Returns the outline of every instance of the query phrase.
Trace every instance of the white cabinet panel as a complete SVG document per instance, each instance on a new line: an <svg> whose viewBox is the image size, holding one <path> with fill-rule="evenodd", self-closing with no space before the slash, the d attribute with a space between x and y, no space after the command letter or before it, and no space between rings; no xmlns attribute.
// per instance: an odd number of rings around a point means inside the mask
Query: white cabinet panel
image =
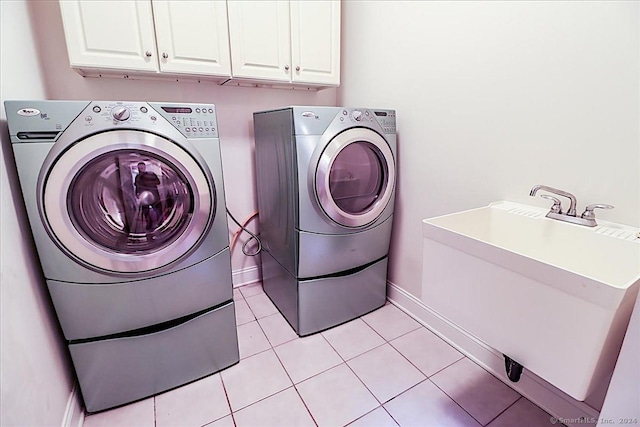
<svg viewBox="0 0 640 427"><path fill-rule="evenodd" d="M340 1L309 1L291 0L291 38L293 71L291 79L295 82L320 83L332 85L338 85L340 81Z"/></svg>
<svg viewBox="0 0 640 427"><path fill-rule="evenodd" d="M229 46L226 1L180 1L152 0L160 66L160 71L179 73L209 75L223 75L230 76Z"/></svg>
<svg viewBox="0 0 640 427"><path fill-rule="evenodd" d="M229 18L232 71L234 77L242 77L282 81L289 81L291 68L290 59L290 33L289 2L285 1L232 1L228 2L228 14Z"/></svg>
<svg viewBox="0 0 640 427"><path fill-rule="evenodd" d="M268 84L289 86L338 86L340 81L340 0L65 0L59 0L71 66L82 75L89 76L153 77L208 78L226 83L230 77L240 84Z"/></svg>
<svg viewBox="0 0 640 427"><path fill-rule="evenodd" d="M158 67L151 2L141 1L122 2L102 1L65 0L60 3L71 67L80 67L148 71L157 71Z"/></svg>

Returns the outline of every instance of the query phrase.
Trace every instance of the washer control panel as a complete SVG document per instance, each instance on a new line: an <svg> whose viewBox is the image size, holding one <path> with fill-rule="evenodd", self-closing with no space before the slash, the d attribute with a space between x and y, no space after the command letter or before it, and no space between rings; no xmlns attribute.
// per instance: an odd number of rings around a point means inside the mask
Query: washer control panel
<svg viewBox="0 0 640 427"><path fill-rule="evenodd" d="M205 138L218 137L217 124L215 110L215 106L211 104L179 104L131 102L101 102L97 101L84 111L84 121L87 126L109 124L117 126L143 126L152 128L162 122L161 117L172 125L187 138Z"/></svg>
<svg viewBox="0 0 640 427"><path fill-rule="evenodd" d="M380 110L358 109L345 109L347 108L341 110L339 121L345 124L361 124L370 123L376 121L382 128L385 133L396 133L396 114L394 110Z"/></svg>
<svg viewBox="0 0 640 427"><path fill-rule="evenodd" d="M151 103L152 106L167 120L184 135L191 138L196 137L218 137L215 109L215 105L203 104L157 104Z"/></svg>

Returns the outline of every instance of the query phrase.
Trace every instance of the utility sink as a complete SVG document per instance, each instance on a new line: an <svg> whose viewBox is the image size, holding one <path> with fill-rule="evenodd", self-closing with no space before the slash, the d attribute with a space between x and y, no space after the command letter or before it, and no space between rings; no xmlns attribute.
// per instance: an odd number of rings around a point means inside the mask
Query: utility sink
<svg viewBox="0 0 640 427"><path fill-rule="evenodd" d="M480 208L423 220L423 253L422 300L430 308L514 361L578 400L584 400L613 370L640 284L640 240L637 229L623 225L598 220L598 226L592 228L546 218L546 210L526 205L503 201Z"/></svg>

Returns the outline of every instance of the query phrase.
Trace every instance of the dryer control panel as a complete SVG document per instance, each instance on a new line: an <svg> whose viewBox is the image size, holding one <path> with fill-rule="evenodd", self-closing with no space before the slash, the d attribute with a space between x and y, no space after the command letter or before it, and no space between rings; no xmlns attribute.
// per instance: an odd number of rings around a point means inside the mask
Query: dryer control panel
<svg viewBox="0 0 640 427"><path fill-rule="evenodd" d="M396 133L396 114L395 110L372 110L374 115L375 115L377 120L380 124L385 132L386 133Z"/></svg>
<svg viewBox="0 0 640 427"><path fill-rule="evenodd" d="M343 108L339 116L339 121L345 124L357 125L360 124L365 124L376 121L382 128L385 133L396 133L396 115L395 110L382 110L360 109L351 109Z"/></svg>

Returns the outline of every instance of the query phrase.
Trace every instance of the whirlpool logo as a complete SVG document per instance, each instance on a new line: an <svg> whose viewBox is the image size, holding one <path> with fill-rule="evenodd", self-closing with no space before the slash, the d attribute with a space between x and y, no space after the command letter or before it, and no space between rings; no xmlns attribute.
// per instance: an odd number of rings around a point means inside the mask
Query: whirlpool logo
<svg viewBox="0 0 640 427"><path fill-rule="evenodd" d="M40 110L33 108L24 108L17 111L17 114L23 116L28 116L26 117L33 116L38 116L38 115L42 116ZM45 113L43 118L47 118Z"/></svg>

